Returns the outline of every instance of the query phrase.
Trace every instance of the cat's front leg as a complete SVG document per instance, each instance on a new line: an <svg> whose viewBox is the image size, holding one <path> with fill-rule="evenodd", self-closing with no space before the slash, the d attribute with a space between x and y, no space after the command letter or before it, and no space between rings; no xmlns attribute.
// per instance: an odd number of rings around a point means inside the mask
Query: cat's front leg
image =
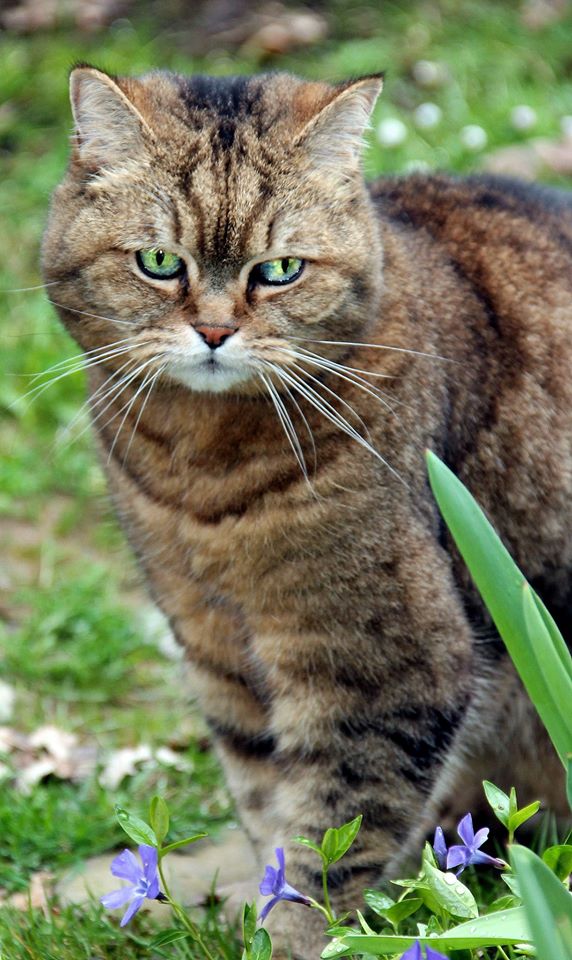
<svg viewBox="0 0 572 960"><path fill-rule="evenodd" d="M408 553L418 564L402 563L403 583L380 583L375 617L357 618L357 629L345 635L339 628L342 612L324 618L325 632L278 634L276 630L256 638L257 656L265 663L272 693L272 728L276 745L271 761L278 773L271 799L277 826L274 844L286 846L289 884L321 901L322 877L319 858L307 848L288 842L299 833L319 843L325 829L363 814L362 830L348 855L330 870L330 890L337 911L361 907L363 886L371 885L411 842L431 826L432 799L447 760L462 729L471 692L472 637L451 578L447 557L428 540L421 552L410 544ZM281 943L287 943L297 957L316 957L325 943L313 911L291 904L276 907L269 919ZM391 596L391 608L384 609L383 596Z"/></svg>

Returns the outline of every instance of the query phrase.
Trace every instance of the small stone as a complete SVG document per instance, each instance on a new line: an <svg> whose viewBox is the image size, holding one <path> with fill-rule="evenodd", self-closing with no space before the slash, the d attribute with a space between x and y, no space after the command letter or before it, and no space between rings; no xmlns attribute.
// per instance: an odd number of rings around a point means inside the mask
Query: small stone
<svg viewBox="0 0 572 960"><path fill-rule="evenodd" d="M377 138L381 146L393 148L401 145L407 137L407 127L399 118L386 118L379 123L376 132Z"/></svg>
<svg viewBox="0 0 572 960"><path fill-rule="evenodd" d="M470 124L462 128L460 135L461 141L465 149L475 152L481 151L486 147L488 139L486 132L482 127L474 124Z"/></svg>

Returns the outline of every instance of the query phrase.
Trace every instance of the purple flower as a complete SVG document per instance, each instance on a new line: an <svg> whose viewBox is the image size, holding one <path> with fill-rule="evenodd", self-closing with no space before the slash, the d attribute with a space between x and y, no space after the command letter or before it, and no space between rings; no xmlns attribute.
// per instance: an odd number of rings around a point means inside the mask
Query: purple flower
<svg viewBox="0 0 572 960"><path fill-rule="evenodd" d="M264 905L259 917L262 923L271 909L281 900L287 900L302 903L309 906L311 902L309 898L300 893L285 881L285 860L283 848L279 847L275 849L278 866L278 870L270 865L266 865L264 877L259 886L260 893L264 896L272 896L271 900Z"/></svg>
<svg viewBox="0 0 572 960"><path fill-rule="evenodd" d="M437 825L435 832L433 844L433 849L439 866L441 870L446 870L447 862L447 848L442 828Z"/></svg>
<svg viewBox="0 0 572 960"><path fill-rule="evenodd" d="M115 876L129 881L129 885L112 892L101 897L100 901L106 909L116 909L131 901L120 923L121 927L125 926L139 909L145 899L163 899L164 895L159 891L159 881L157 873L158 861L158 854L156 849L149 845L140 845L138 848L142 863L142 868L132 852L126 849L113 860L111 866L111 873Z"/></svg>
<svg viewBox="0 0 572 960"><path fill-rule="evenodd" d="M410 948L402 955L401 960L423 960L422 948L418 940L414 945ZM425 949L426 960L448 960L448 958L439 952L433 950L427 946Z"/></svg>
<svg viewBox="0 0 572 960"><path fill-rule="evenodd" d="M469 865L480 864L487 864L502 869L505 865L503 860L490 856L479 849L488 838L489 828L480 828L475 835L471 816L469 812L458 824L457 831L464 844L451 846L447 853L446 865L448 870L454 867L458 867L457 876Z"/></svg>

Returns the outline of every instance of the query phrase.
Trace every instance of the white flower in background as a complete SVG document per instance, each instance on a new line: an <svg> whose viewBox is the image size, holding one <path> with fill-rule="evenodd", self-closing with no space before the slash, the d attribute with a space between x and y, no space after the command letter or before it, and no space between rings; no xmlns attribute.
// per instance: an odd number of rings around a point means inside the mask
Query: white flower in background
<svg viewBox="0 0 572 960"><path fill-rule="evenodd" d="M572 115L566 115L561 118L560 125L563 136L568 139L572 139Z"/></svg>
<svg viewBox="0 0 572 960"><path fill-rule="evenodd" d="M399 118L386 118L378 124L376 132L377 138L380 144L385 147L396 147L401 145L407 137L407 127Z"/></svg>
<svg viewBox="0 0 572 960"><path fill-rule="evenodd" d="M413 116L414 122L417 127L421 129L431 129L435 127L441 122L442 116L442 110L437 104L430 102L420 104L414 111Z"/></svg>
<svg viewBox="0 0 572 960"><path fill-rule="evenodd" d="M476 152L485 148L488 140L486 131L480 125L471 124L462 128L460 135L461 141L465 149Z"/></svg>
<svg viewBox="0 0 572 960"><path fill-rule="evenodd" d="M535 110L528 105L522 104L513 108L510 115L510 121L513 128L520 132L525 132L533 128L537 123L538 118Z"/></svg>
<svg viewBox="0 0 572 960"><path fill-rule="evenodd" d="M419 60L413 66L412 71L414 80L419 86L427 88L433 88L441 86L446 83L449 78L449 74L447 68L442 64L437 62L426 60Z"/></svg>

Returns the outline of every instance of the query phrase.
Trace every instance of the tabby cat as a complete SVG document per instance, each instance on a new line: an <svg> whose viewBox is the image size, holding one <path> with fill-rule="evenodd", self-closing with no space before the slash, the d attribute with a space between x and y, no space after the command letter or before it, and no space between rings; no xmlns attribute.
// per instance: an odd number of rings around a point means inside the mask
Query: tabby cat
<svg viewBox="0 0 572 960"><path fill-rule="evenodd" d="M572 586L572 206L565 194L485 176L461 179L435 174L364 182L361 166L362 137L383 81L376 75L332 86L279 73L253 77L215 78L154 72L138 78L112 77L90 66L78 66L70 77L75 129L69 170L54 195L43 250L44 276L64 324L86 353L94 429L117 512L155 598L189 656L194 690L208 721L245 829L263 865L296 833L318 839L325 828L364 813L362 831L350 856L330 873L339 909L359 905L359 891L394 864L444 812L466 813L482 774L504 784L534 782L522 798L560 803L561 773L448 538L427 485L422 452L429 446L471 487L520 563L566 630ZM323 943L313 911L286 906L269 917L296 955L317 957ZM314 853L292 844L287 849L289 883L317 895L321 881Z"/></svg>

